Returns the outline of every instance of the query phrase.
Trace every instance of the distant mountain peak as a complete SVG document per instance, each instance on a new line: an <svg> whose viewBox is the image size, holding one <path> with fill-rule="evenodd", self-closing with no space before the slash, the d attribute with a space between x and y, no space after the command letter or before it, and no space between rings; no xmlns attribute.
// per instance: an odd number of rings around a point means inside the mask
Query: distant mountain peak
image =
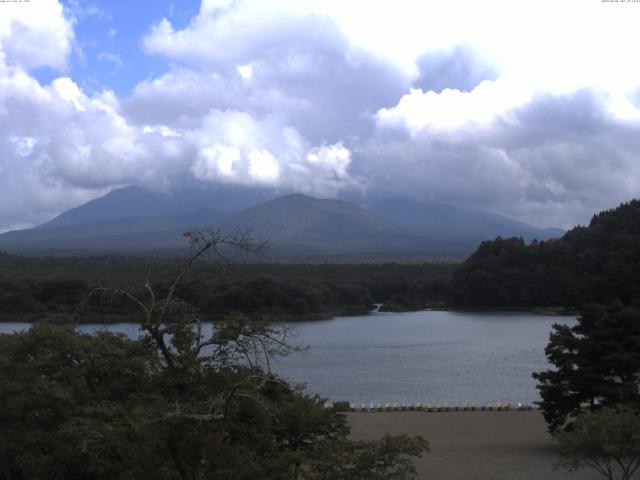
<svg viewBox="0 0 640 480"><path fill-rule="evenodd" d="M299 193L293 193L274 198L267 201L270 202L286 203L289 202L301 202L310 203L320 201L320 199L305 194Z"/></svg>
<svg viewBox="0 0 640 480"><path fill-rule="evenodd" d="M268 201L241 211L225 220L224 225L229 228L246 228L252 231L259 239L282 245L288 244L301 246L306 245L313 247L317 250L327 248L335 252L343 252L352 251L358 248L371 249L373 245L378 246L391 241L395 243L406 241L406 235L400 229L385 218L354 204L338 200L320 199L301 194L291 194Z"/></svg>
<svg viewBox="0 0 640 480"><path fill-rule="evenodd" d="M256 239L268 241L277 246L273 257L286 258L346 256L350 258L415 258L464 256L469 253L483 240L511 236L542 239L561 234L557 229L542 230L495 214L443 204L396 198L378 198L361 205L340 199L318 198L303 193L292 193L275 198L276 190L224 185L207 188L188 188L171 192L151 191L136 185L116 189L99 198L65 212L42 226L27 230L0 235L0 248L24 251L50 249L64 251L84 250L119 252L130 250L149 251L153 248L177 249L186 246L182 234L187 228L204 225L225 228L246 228L256 234Z"/></svg>
<svg viewBox="0 0 640 480"><path fill-rule="evenodd" d="M536 239L541 240L563 235L564 231L560 229L541 229L501 215L480 210L460 207L443 203L428 201L420 201L396 197L390 198L378 198L368 202L367 207L373 211L387 218L407 231L416 234L439 239L464 238L480 240L494 239L498 236L507 237L522 237L528 240Z"/></svg>
<svg viewBox="0 0 640 480"><path fill-rule="evenodd" d="M121 188L117 188L98 198L65 212L36 228L40 229L76 225L84 225L125 218L138 217L179 216L201 209L210 209L222 213L230 214L272 197L272 191L263 189L252 189L240 187L221 186L215 189L199 188L187 188L171 192L153 191L137 185L131 185Z"/></svg>
<svg viewBox="0 0 640 480"><path fill-rule="evenodd" d="M319 200L316 198L305 194L299 193L292 193L285 195L281 196L274 199L272 200L299 200L297 199L304 200Z"/></svg>

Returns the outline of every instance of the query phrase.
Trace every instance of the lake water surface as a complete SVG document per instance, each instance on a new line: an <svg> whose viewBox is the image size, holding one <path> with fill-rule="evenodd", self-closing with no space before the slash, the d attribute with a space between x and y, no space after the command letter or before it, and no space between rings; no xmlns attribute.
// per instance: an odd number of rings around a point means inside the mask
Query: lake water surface
<svg viewBox="0 0 640 480"><path fill-rule="evenodd" d="M469 402L480 405L492 402L531 403L539 399L531 373L549 368L543 352L553 323L575 324L574 317L550 317L520 313L421 311L406 313L380 313L351 317L337 317L330 320L289 323L296 343L310 346L308 351L291 355L276 362L273 369L295 383L306 383L308 392L317 393L332 400L348 400L354 402L410 402L462 404ZM109 325L86 324L79 327L81 331L90 332L100 329L123 332L133 337L137 335L138 325L125 323ZM30 327L25 323L0 323L0 332L10 332Z"/></svg>

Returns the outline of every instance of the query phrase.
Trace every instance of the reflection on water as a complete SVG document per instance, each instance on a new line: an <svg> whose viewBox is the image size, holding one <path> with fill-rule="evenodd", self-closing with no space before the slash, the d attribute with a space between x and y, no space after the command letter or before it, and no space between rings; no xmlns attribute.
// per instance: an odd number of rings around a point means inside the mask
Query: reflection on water
<svg viewBox="0 0 640 480"><path fill-rule="evenodd" d="M474 313L422 311L407 313L376 313L364 316L336 318L332 320L301 322L290 324L296 343L310 346L310 350L276 361L274 369L295 383L307 383L309 393L317 393L332 400L346 399L355 402L420 402L460 404L468 402L478 404L492 402L531 403L539 399L531 372L549 368L543 352L553 323L576 323L573 317L548 317L519 313ZM100 329L121 332L133 337L139 332L136 324L123 323L110 325L81 325L80 331L91 332ZM2 323L0 333L29 328L25 323Z"/></svg>

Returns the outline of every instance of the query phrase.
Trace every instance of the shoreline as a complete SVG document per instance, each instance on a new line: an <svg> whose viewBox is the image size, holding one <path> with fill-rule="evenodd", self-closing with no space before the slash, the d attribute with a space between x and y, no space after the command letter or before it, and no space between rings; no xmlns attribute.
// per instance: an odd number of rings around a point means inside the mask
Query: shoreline
<svg viewBox="0 0 640 480"><path fill-rule="evenodd" d="M61 320L66 316L71 320L66 323L89 324L107 324L130 323L140 323L135 317L125 315L121 316L109 314L101 314L93 313L87 314L81 317L75 313L56 313L44 312L42 313L30 313L0 314L0 323L35 323L42 320L54 322ZM249 317L269 317L269 321L276 322L293 323L307 321L315 321L330 320L336 317L363 316L374 312L376 310L367 310L358 312L350 311L341 311L319 312L298 315L294 314L281 314L272 316L267 314L254 313L243 313ZM201 322L217 322L225 316L221 314L212 314L202 316Z"/></svg>
<svg viewBox="0 0 640 480"><path fill-rule="evenodd" d="M479 307L469 308L455 308L443 306L418 309L398 310L386 310L382 308L365 311L341 311L319 312L298 315L294 314L284 314L274 315L268 320L272 322L294 323L298 322L331 320L337 317L351 317L364 316L377 313L389 314L394 313L409 313L425 311L446 311L464 313L527 313L540 316L556 316L560 317L580 315L580 309L560 307L554 307L544 308L540 307L526 308L483 308ZM51 321L55 322L57 317L61 318L67 316L72 317L78 315L74 313L56 313L44 312L42 313L32 313L0 314L0 323L35 323L42 320L42 316L51 316ZM91 313L78 321L67 323L93 324L140 323L136 319L129 316L120 316L108 314L101 314ZM222 318L222 315L203 316L202 322L215 322ZM246 316L259 315L267 317L270 315L251 313Z"/></svg>
<svg viewBox="0 0 640 480"><path fill-rule="evenodd" d="M421 402L405 404L404 402L399 403L395 402L375 403L375 402L356 404L344 401L335 403L327 402L324 408L338 408L345 412L356 413L367 413L371 414L388 413L413 412L418 413L430 413L481 412L513 412L538 411L537 402L533 402L532 404L519 402L515 404L507 402L487 402L483 404L477 404L468 402L463 404L435 403L421 403Z"/></svg>

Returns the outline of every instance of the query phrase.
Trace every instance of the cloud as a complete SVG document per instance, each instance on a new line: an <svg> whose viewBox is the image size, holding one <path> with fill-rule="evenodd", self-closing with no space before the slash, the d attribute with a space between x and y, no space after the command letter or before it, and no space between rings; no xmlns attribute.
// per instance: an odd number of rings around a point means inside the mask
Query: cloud
<svg viewBox="0 0 640 480"><path fill-rule="evenodd" d="M483 83L470 92L443 90L440 94L418 91L402 98L395 108L378 112L378 132L358 151L375 173L372 189L390 195L398 195L397 185L401 185L416 198L435 198L441 201L470 206L477 205L542 226L557 225L566 227L577 221L586 222L594 211L637 196L640 183L640 164L638 156L640 149L640 123L626 123L610 111L610 95L584 88L570 94L557 95L541 93L503 104L491 101L480 104L492 106L487 110L473 105L500 85L499 79L489 89Z"/></svg>
<svg viewBox="0 0 640 480"><path fill-rule="evenodd" d="M74 37L72 21L64 17L62 6L55 0L42 0L38 2L16 3L9 2L2 5L0 17L0 60L4 65L17 66L27 69L45 66L61 69L66 67L72 41Z"/></svg>
<svg viewBox="0 0 640 480"><path fill-rule="evenodd" d="M181 97L180 105L189 105L182 110L174 104L167 107L174 110L174 116L184 115L194 102L193 97L197 91L199 108L232 108L260 115L277 113L283 116L285 122L292 124L306 137L315 142L337 142L346 135L366 135L373 126L371 115L381 107L393 104L411 82L410 78L370 52L353 45L331 17L314 8L307 2L278 2L274 5L261 2L238 1L224 4L206 4L187 28L176 31L168 20L164 19L152 28L144 43L148 52L165 56L182 64L161 78L140 84L136 90L135 110L147 110L141 107L144 101L157 95L166 97L168 86L176 86L179 91L174 98ZM163 118L171 116L165 111Z"/></svg>
<svg viewBox="0 0 640 480"><path fill-rule="evenodd" d="M488 80L492 81L498 79L496 68L482 60L474 53L472 48L458 45L445 51L439 52L431 52L422 56L416 60L416 65L419 71L418 77L413 81L413 87L426 92L431 91L438 93L445 89L450 89L465 92L471 91L483 81Z"/></svg>
<svg viewBox="0 0 640 480"><path fill-rule="evenodd" d="M511 109L528 103L531 99L533 92L517 83L502 79L491 81L484 81L468 92L447 88L438 93L432 90L412 89L402 97L396 106L379 110L376 115L378 126L405 128L413 135L417 135L422 131L428 129L440 129L454 131L464 127L475 128L489 125Z"/></svg>
<svg viewBox="0 0 640 480"><path fill-rule="evenodd" d="M338 145L348 151L348 176L370 195L390 195L429 198L506 213L542 226L583 221L595 210L638 194L633 186L638 164L634 139L637 115L637 80L628 82L635 71L623 55L611 55L593 33L612 12L576 3L553 7L558 15L549 19L544 5L519 7L503 2L421 5L400 1L392 7L371 4L365 21L343 2L279 2L280 8L268 9L262 2L234 2L203 4L200 15L184 30L177 30L166 20L153 27L144 42L148 51L184 63L168 74L167 83L203 93L196 109L217 104L261 118L268 117L295 130L305 142ZM299 186L309 181L308 165L298 161L290 163L297 176L282 174L279 181ZM625 18L623 27L607 31L611 40L628 46L633 30ZM582 8L584 22L574 25L569 39L565 20L573 17L576 8ZM151 84L140 84L137 94L151 94ZM187 88L209 79L211 87ZM185 108L172 118L189 118ZM625 125L630 137L619 138ZM331 189L350 188L348 181ZM252 73L243 77L238 66ZM340 177L325 172L324 179ZM164 90L156 83L155 95Z"/></svg>
<svg viewBox="0 0 640 480"><path fill-rule="evenodd" d="M309 162L306 155L318 150L325 159L322 147L331 150L333 144L321 142L316 146L288 123L298 111L309 107L303 94L298 99L263 82L257 89L243 86L254 66L248 63L239 71L230 68L218 73L209 68L176 67L161 77L140 84L125 106L110 90L88 95L69 77L59 77L46 86L40 85L28 70L45 64L57 68L64 68L73 42L72 20L56 2L50 2L51 22L33 21L18 11L14 20L6 23L2 35L2 53L0 67L0 125L7 134L2 139L2 185L16 202L6 202L0 210L3 229L33 224L46 219L54 213L104 192L111 187L133 182L165 189L187 182L255 184L290 188L323 195L334 195L342 185L358 183L348 175L348 149L336 146L343 158L338 175L322 161ZM57 50L43 59L26 50L11 50L17 30L16 24L28 32L27 38L35 38L43 44L57 46ZM269 69L256 58L261 73ZM284 106L283 114L273 113ZM338 49L333 54L337 57L343 53ZM346 60L339 59L344 70Z"/></svg>
<svg viewBox="0 0 640 480"><path fill-rule="evenodd" d="M199 128L193 128L185 132L185 141L194 146L197 153L189 169L196 179L211 183L233 183L247 185L276 185L281 188L315 194L334 196L343 188L357 188L362 181L350 174L351 152L341 144L322 145L316 148L291 126L282 126L280 118L271 117L258 121L246 112L226 110L211 112L203 118Z"/></svg>
<svg viewBox="0 0 640 480"><path fill-rule="evenodd" d="M172 156L166 142L146 142L140 128L124 117L118 98L110 90L87 95L70 77L61 76L42 86L30 71L43 66L65 69L73 46L73 23L58 2L44 0L40 2L3 4L0 20L0 138L0 188L5 196L0 208L0 230L27 226L44 221L60 211L104 193L111 187L136 181L159 185L172 174L172 163L183 155ZM156 157L162 157L162 168L156 169L153 162Z"/></svg>
<svg viewBox="0 0 640 480"><path fill-rule="evenodd" d="M74 23L89 15L108 16L108 12L70 2L66 11L57 0L1 5L0 27L0 187L12 197L0 206L0 229L33 224L117 186L132 183L167 189L186 184L246 184L331 197L355 191L371 196L394 196L431 199L492 210L543 226L565 226L588 219L592 212L638 195L640 180L640 67L633 61L637 19L625 5L624 12L596 2L546 2L514 6L513 2L375 2L367 5L366 16L357 2L301 0L204 0L197 15L182 29L164 19L151 26L141 40L145 53L168 61L166 71L149 77L145 71L129 96L120 99L111 91L86 92L69 73L70 52L74 49ZM40 67L56 68L60 76L48 85L39 84L32 71ZM106 46L101 60L135 66L135 57L111 57ZM573 21L579 9L581 22Z"/></svg>
<svg viewBox="0 0 640 480"><path fill-rule="evenodd" d="M100 52L97 56L98 61L105 61L111 63L113 66L113 72L111 73L116 73L123 68L124 64L123 60L122 60L121 56L115 53L107 52Z"/></svg>
<svg viewBox="0 0 640 480"><path fill-rule="evenodd" d="M93 3L86 0L67 0L65 3L65 8L68 16L77 21L83 21L90 18L93 18L104 21L109 21L113 20L112 16L104 9Z"/></svg>

